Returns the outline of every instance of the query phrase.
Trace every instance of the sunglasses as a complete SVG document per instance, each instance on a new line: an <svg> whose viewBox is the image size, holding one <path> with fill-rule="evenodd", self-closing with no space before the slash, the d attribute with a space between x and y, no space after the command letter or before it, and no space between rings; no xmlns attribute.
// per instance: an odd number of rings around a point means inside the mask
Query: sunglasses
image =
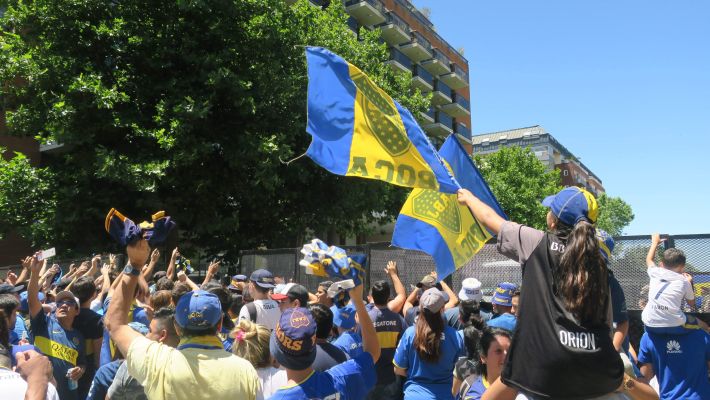
<svg viewBox="0 0 710 400"><path fill-rule="evenodd" d="M68 300L63 300L56 303L57 308L59 308L65 305L68 306L72 307L76 307L76 303L74 301Z"/></svg>

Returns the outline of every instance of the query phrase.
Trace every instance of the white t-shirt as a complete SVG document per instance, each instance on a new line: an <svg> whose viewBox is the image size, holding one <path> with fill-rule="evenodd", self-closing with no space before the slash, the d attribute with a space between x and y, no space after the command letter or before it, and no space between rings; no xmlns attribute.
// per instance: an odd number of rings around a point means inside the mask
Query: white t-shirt
<svg viewBox="0 0 710 400"><path fill-rule="evenodd" d="M650 279L648 298L648 302L642 313L642 320L645 325L651 327L671 327L680 326L685 325L686 319L683 309L683 300L694 300L694 295L692 285L685 278L682 274L663 268L655 266L646 269Z"/></svg>
<svg viewBox="0 0 710 400"><path fill-rule="evenodd" d="M267 300L255 300L253 301L256 311L256 323L264 326L271 330L275 329L281 315L281 312L277 302L268 298ZM245 304L241 309L239 315L239 319L250 319L248 304Z"/></svg>
<svg viewBox="0 0 710 400"><path fill-rule="evenodd" d="M19 374L15 372L0 368L0 393L2 393L2 399L9 400L24 400L26 391L28 386L26 381ZM52 383L48 383L46 398L48 400L59 400L58 394L53 384Z"/></svg>
<svg viewBox="0 0 710 400"><path fill-rule="evenodd" d="M279 389L287 385L288 379L285 370L279 369L272 367L256 369L257 374L260 382L261 390L264 399L268 399Z"/></svg>

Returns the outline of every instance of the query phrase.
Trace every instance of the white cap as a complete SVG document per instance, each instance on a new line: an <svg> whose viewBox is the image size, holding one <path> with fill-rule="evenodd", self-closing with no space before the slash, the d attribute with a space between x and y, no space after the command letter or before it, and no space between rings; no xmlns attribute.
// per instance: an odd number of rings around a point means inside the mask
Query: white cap
<svg viewBox="0 0 710 400"><path fill-rule="evenodd" d="M481 282L474 278L467 278L462 281L462 288L458 294L459 300L474 300L478 302L482 301L482 297L481 286L482 286Z"/></svg>

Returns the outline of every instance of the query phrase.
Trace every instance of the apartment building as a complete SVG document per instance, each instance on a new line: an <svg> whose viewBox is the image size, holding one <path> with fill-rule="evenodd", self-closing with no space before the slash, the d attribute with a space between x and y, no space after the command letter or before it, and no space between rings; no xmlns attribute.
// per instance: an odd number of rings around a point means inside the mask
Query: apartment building
<svg viewBox="0 0 710 400"><path fill-rule="evenodd" d="M439 145L449 135L455 133L466 149L471 152L471 130L470 95L468 60L436 32L433 23L408 0L344 0L345 9L350 16L349 25L356 33L361 29L381 29L382 38L389 48L390 58L387 62L393 69L407 73L411 73L414 85L424 93L432 93L432 107L420 116L423 130L427 133L435 145Z"/></svg>
<svg viewBox="0 0 710 400"><path fill-rule="evenodd" d="M556 168L561 172L561 183L565 186L578 186L586 189L597 196L605 191L601 180L572 153L541 126L537 125L528 127L477 135L472 136L473 154L487 154L495 152L501 147L508 146L530 147L538 159L550 169Z"/></svg>

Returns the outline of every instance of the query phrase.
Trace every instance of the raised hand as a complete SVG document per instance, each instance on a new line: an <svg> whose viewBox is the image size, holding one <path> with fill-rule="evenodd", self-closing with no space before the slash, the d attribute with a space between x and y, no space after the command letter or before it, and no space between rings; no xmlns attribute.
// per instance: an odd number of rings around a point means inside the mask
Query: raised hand
<svg viewBox="0 0 710 400"><path fill-rule="evenodd" d="M151 254L150 258L150 262L154 264L159 260L160 254L159 250L156 247Z"/></svg>
<svg viewBox="0 0 710 400"><path fill-rule="evenodd" d="M388 261L385 271L388 275L398 275L398 271L396 262L391 260L389 261Z"/></svg>

